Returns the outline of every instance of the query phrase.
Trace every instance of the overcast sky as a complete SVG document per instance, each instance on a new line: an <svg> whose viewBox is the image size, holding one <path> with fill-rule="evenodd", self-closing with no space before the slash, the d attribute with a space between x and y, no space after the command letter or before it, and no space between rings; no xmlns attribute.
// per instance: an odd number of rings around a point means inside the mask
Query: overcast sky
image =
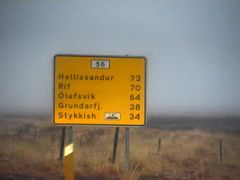
<svg viewBox="0 0 240 180"><path fill-rule="evenodd" d="M134 55L145 56L148 60L148 72L147 101L149 114L155 113L162 114L213 114L240 115L240 0L133 0L129 1L95 0L41 0L37 1L23 0L0 0L0 113L51 113L53 101L53 58L55 54L65 54Z"/></svg>

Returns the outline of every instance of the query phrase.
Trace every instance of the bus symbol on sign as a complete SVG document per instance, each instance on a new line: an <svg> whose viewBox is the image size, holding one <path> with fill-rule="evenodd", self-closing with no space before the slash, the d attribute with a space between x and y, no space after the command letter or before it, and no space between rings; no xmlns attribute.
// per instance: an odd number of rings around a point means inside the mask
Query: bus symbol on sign
<svg viewBox="0 0 240 180"><path fill-rule="evenodd" d="M108 112L106 113L105 114L105 119L108 120L120 120L120 113L116 112Z"/></svg>

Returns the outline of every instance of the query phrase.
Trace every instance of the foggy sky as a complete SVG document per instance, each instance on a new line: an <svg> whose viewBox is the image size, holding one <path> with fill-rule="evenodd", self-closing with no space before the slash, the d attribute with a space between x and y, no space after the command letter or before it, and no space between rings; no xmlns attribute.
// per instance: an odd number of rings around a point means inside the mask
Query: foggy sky
<svg viewBox="0 0 240 180"><path fill-rule="evenodd" d="M19 0L0 0L0 113L51 113L53 101L53 58L55 54L119 55L129 55L144 56L148 59L147 86L147 108L149 113L168 114L211 114L240 115L240 0L151 0L147 1L139 0L130 1L92 0L45 0L41 1Z"/></svg>

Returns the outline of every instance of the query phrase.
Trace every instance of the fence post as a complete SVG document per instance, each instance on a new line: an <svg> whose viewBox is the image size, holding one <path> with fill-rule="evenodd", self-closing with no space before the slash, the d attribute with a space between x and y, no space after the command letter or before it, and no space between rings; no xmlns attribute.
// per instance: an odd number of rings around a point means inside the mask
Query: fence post
<svg viewBox="0 0 240 180"><path fill-rule="evenodd" d="M36 142L37 136L37 127L34 127L34 139Z"/></svg>
<svg viewBox="0 0 240 180"><path fill-rule="evenodd" d="M113 164L114 162L115 164L117 149L118 141L119 127L116 127L115 130L114 140L113 145L113 152L111 160Z"/></svg>
<svg viewBox="0 0 240 180"><path fill-rule="evenodd" d="M55 134L53 131L51 138L51 144L52 148L51 146L52 150L51 154L52 160L52 165L54 161L54 146L55 138Z"/></svg>
<svg viewBox="0 0 240 180"><path fill-rule="evenodd" d="M219 141L220 154L220 161L222 161L222 140Z"/></svg>
<svg viewBox="0 0 240 180"><path fill-rule="evenodd" d="M5 134L8 135L8 124L6 122L5 129Z"/></svg>
<svg viewBox="0 0 240 180"><path fill-rule="evenodd" d="M157 153L159 154L160 153L161 145L161 140L160 136L158 140L158 144Z"/></svg>

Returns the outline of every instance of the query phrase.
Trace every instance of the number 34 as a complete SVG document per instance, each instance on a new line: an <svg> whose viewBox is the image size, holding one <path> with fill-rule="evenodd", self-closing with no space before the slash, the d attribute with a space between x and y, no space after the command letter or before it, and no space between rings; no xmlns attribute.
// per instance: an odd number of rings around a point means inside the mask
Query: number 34
<svg viewBox="0 0 240 180"><path fill-rule="evenodd" d="M130 120L134 120L135 119L139 120L140 118L140 114L135 114L131 113L130 116Z"/></svg>

